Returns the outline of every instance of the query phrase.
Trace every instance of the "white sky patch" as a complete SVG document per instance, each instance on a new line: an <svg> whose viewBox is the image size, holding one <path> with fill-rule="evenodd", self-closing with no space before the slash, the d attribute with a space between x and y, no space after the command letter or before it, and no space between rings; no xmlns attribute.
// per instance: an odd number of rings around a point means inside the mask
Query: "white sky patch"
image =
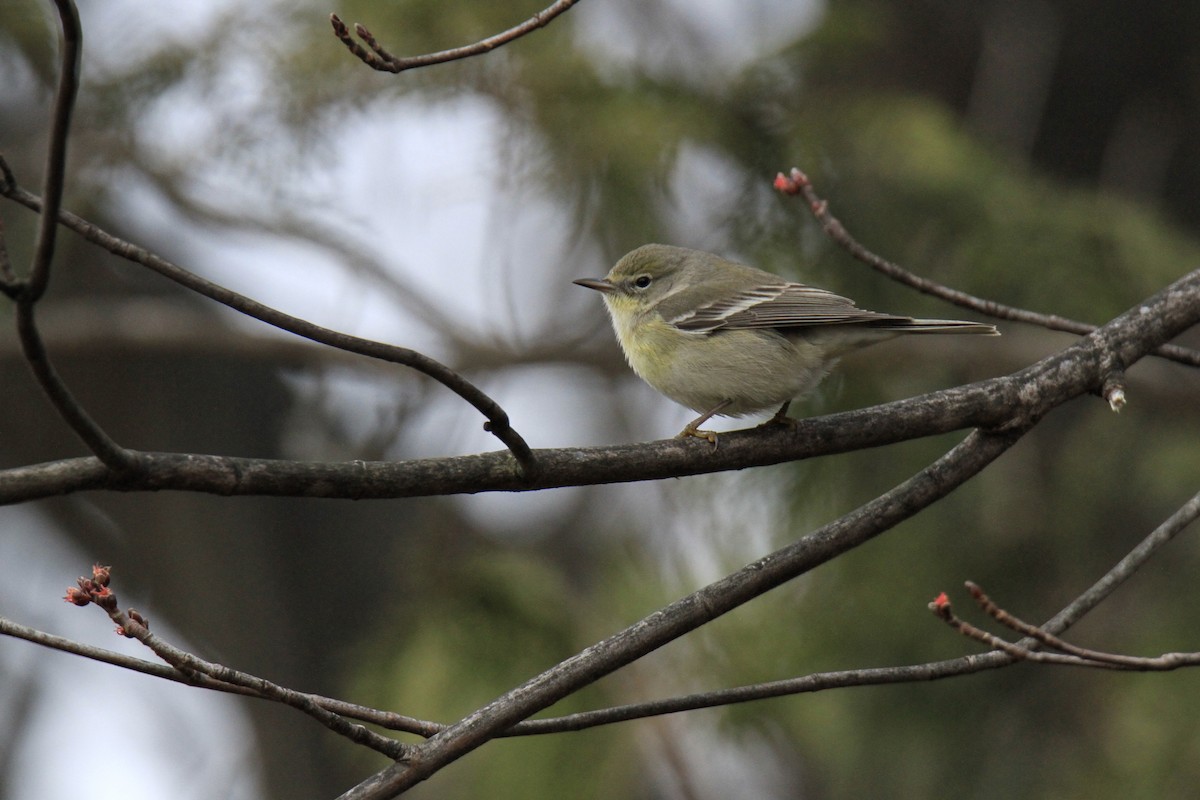
<svg viewBox="0 0 1200 800"><path fill-rule="evenodd" d="M722 74L731 75L747 64L782 46L817 25L826 5L819 0L744 0L735 3L721 0L612 0L605 3L582 3L569 15L576 26L577 45L603 63L644 68L651 72L693 76L703 81ZM644 24L646 17L659 14L674 20L693 20L695 24L678 29L678 36L662 38L660 26ZM698 51L704 54L702 59L695 58Z"/></svg>

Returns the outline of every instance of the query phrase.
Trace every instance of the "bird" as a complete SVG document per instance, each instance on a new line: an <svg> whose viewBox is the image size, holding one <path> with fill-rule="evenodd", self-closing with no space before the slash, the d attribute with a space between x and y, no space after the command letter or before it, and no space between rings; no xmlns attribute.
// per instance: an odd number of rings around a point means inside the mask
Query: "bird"
<svg viewBox="0 0 1200 800"><path fill-rule="evenodd" d="M676 438L696 437L717 444L717 435L700 427L715 415L737 417L778 407L768 423L793 421L786 415L791 403L812 391L845 353L906 334L955 334L1000 335L995 326L986 323L943 319L921 319L860 309L853 301L827 290L799 283L707 252L663 244L645 244L624 255L603 279L581 278L572 282L601 293L618 341L630 367L644 381L669 399L700 413Z"/></svg>

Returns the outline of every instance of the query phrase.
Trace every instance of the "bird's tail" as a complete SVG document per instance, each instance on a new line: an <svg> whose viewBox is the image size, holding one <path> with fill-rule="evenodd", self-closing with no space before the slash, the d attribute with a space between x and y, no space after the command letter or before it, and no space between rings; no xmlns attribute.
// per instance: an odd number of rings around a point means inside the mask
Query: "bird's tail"
<svg viewBox="0 0 1200 800"><path fill-rule="evenodd" d="M912 334L972 334L996 336L1001 335L994 325L976 322L952 320L899 318L895 318L871 327L886 330L893 330L899 333Z"/></svg>

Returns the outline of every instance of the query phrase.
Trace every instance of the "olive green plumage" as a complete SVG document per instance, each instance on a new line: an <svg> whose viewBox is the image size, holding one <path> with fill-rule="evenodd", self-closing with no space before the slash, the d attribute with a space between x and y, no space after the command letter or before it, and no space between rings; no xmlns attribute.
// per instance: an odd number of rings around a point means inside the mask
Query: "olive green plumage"
<svg viewBox="0 0 1200 800"><path fill-rule="evenodd" d="M651 386L674 401L703 413L679 435L716 439L698 427L715 414L737 416L782 405L775 419L783 419L789 402L811 391L844 353L905 334L944 334L955 333L999 335L993 325L966 321L917 319L859 309L852 301L825 290L785 280L773 274L705 252L658 244L645 244L622 257L604 279L579 279L575 283L602 292L619 342L632 369Z"/></svg>

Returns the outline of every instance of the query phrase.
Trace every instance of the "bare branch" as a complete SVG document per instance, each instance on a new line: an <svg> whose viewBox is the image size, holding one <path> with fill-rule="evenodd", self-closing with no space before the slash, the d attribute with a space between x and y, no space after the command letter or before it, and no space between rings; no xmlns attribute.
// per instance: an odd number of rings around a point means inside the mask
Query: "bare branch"
<svg viewBox="0 0 1200 800"><path fill-rule="evenodd" d="M526 721L512 729L512 733L551 733L566 730L578 730L633 719L828 689L942 679L1010 665L1018 660L1034 660L1030 648L981 637L986 644L1002 649L997 652L917 665L829 672L648 702L577 713L565 716ZM1081 649L1061 641L1057 636L1083 617L1168 542L1200 516L1200 494L1197 494L1161 524L1099 581L1045 624L1037 627L1024 623L1016 630L1074 655L1053 659L1038 659L1085 667L1080 658L1126 660L1131 658ZM1157 659L1131 659L1129 668L1168 669L1196 665L1193 654L1168 654ZM1171 663L1182 655L1188 662ZM1160 661L1164 666L1141 666ZM944 595L932 605L942 606ZM1014 618L1005 616L1005 625Z"/></svg>
<svg viewBox="0 0 1200 800"><path fill-rule="evenodd" d="M1088 663L1087 666L1107 667L1144 670L1168 670L1200 663L1200 654L1172 653L1153 658L1136 657L1110 653L1081 647L1065 641L1048 631L1024 621L999 606L975 583L968 581L966 585L969 592L983 610L1003 625L1046 646Z"/></svg>
<svg viewBox="0 0 1200 800"><path fill-rule="evenodd" d="M558 0L517 26L467 46L411 57L396 57L383 48L367 28L360 24L355 24L355 33L371 50L364 49L350 33L345 23L335 14L331 14L330 21L336 36L352 53L367 65L378 71L397 73L407 70L463 59L487 53L547 25L555 18L576 4L580 0Z"/></svg>
<svg viewBox="0 0 1200 800"><path fill-rule="evenodd" d="M326 328L285 313L205 279L136 245L114 236L91 223L65 210L59 213L60 222L87 240L122 258L144 266L189 289L251 317L304 338L349 352L409 367L439 382L471 404L487 418L484 428L501 440L509 450L526 479L532 477L537 468L528 444L512 427L507 414L497 402L465 378L441 363L414 350L361 338ZM7 179L0 187L5 196L35 211L41 209L41 200Z"/></svg>
<svg viewBox="0 0 1200 800"><path fill-rule="evenodd" d="M952 624L962 632L998 650L994 652L923 664L827 672L567 715L519 722L498 735L505 737L548 734L579 730L654 716L830 689L938 680L1006 666L1024 660L1079 666L1104 666L1087 661L1105 661L1119 669L1164 670L1197 665L1200 654L1168 654L1152 660L1087 650L1066 643L1049 631L1061 632L1077 621L1166 543L1200 515L1200 494L1196 495L1146 538L1090 590L1079 597L1044 626L1038 627L1022 622L996 606L972 583L967 586L991 616L1020 632L1070 655L1043 653L997 638L954 617ZM228 683L197 671L186 675L174 668L115 653L52 635L0 618L0 633L51 648L196 687L270 700L275 698L255 688L261 679L250 677L237 683ZM446 729L446 725L311 694L297 692L316 706L337 714L391 729L430 737ZM932 606L945 619L949 602L943 594Z"/></svg>
<svg viewBox="0 0 1200 800"><path fill-rule="evenodd" d="M1200 665L1200 653L1169 653L1149 658L1110 653L1080 647L1066 642L1048 631L1023 621L993 603L977 585L968 582L967 586L973 596L989 615L1008 627L1027 636L1029 641L1055 649L1060 652L1045 652L1017 643L1012 643L966 622L954 614L945 592L929 605L934 614L962 634L1010 656L1015 660L1061 665L1108 669L1146 671L1170 671L1184 667Z"/></svg>
<svg viewBox="0 0 1200 800"><path fill-rule="evenodd" d="M52 365L36 324L35 307L48 287L64 190L67 139L79 83L82 35L78 12L72 0L54 0L62 28L59 47L61 63L52 116L43 193L37 238L28 278L24 281L17 280L5 256L3 275L6 294L16 299L16 319L18 336L27 361L36 379L59 414L99 460L118 473L127 473L136 467L136 460L131 453L113 441L80 405ZM17 188L10 169L4 164L2 189L9 191Z"/></svg>
<svg viewBox="0 0 1200 800"><path fill-rule="evenodd" d="M79 656L150 676L198 688L266 700L274 700L252 686L258 678L238 684L221 681L199 672L186 674L168 665L137 658L51 634L0 617L0 635L20 639L54 650ZM297 692L316 705L341 716L378 725L388 729L429 737L442 729L443 725L314 694Z"/></svg>
<svg viewBox="0 0 1200 800"><path fill-rule="evenodd" d="M1170 653L1154 658L1132 657L1081 648L1061 640L1058 636L1106 598L1166 544L1200 516L1200 494L1196 494L1154 530L1095 584L1042 626L1034 626L1019 619L998 606L974 583L966 582L968 590L985 611L999 622L1028 637L1024 642L1013 644L969 624L954 615L949 600L943 591L930 605L930 610L960 632L1002 652L1010 659L1093 667L1142 670L1170 670L1200 664L1200 653ZM1049 646L1067 655L1040 652L1034 649L1039 645Z"/></svg>
<svg viewBox="0 0 1200 800"><path fill-rule="evenodd" d="M1200 270L1194 271L1065 349L1011 375L866 409L803 420L787 428L776 426L722 434L720 449L678 440L604 447L537 450L539 472L532 480L519 473L506 452L400 462L300 462L184 454L136 453L142 468L134 474L112 474L94 459L72 459L0 471L0 505L95 488L125 491L175 489L221 494L361 498L408 497L484 491L525 491L563 486L651 480L766 465L892 443L967 428L999 429L1031 425L1054 408L1080 395L1097 392L1106 378L1105 365L1114 361L1131 365L1160 344L1200 321Z"/></svg>
<svg viewBox="0 0 1200 800"><path fill-rule="evenodd" d="M60 73L54 101L43 188L44 210L41 216L35 250L27 285L22 293L24 301L31 303L36 302L45 292L49 279L49 271L55 248L58 217L64 192L67 137L78 89L82 46L82 32L78 13L73 0L54 0L62 28L60 40Z"/></svg>
<svg viewBox="0 0 1200 800"><path fill-rule="evenodd" d="M958 306L996 318L1028 323L1052 330L1085 335L1095 330L1096 326L1055 315L1043 314L981 298L949 287L914 273L872 252L852 237L839 220L830 213L827 201L817 195L807 174L794 167L788 177L779 172L774 183L776 189L787 195L801 194L807 202L810 210L828 236L855 258L879 272L905 285ZM1164 344L1155 350L1153 354L1190 366L1200 366L1200 351L1175 345ZM1123 405L1123 395L1117 406Z"/></svg>
<svg viewBox="0 0 1200 800"><path fill-rule="evenodd" d="M137 451L143 469L134 474L114 475L94 458L77 458L0 471L0 505L85 490L104 489L123 491L178 489L222 495L260 495L366 499L438 495L486 491L529 491L566 486L642 481L760 466L888 444L973 427L997 427L1007 424L1012 417L1013 388L1004 378L862 410L803 420L792 428L775 427L723 433L719 450L702 443L672 439L642 444L536 450L540 473L530 482L516 471L507 452L393 462L309 462Z"/></svg>
<svg viewBox="0 0 1200 800"><path fill-rule="evenodd" d="M198 677L206 677L216 682L246 688L258 696L276 701L302 711L336 733L394 759L404 759L408 748L400 742L381 736L326 709L307 695L283 687L261 678L206 661L171 645L149 631L149 622L133 609L122 611L109 585L110 567L95 565L92 578L78 578L77 587L69 587L65 599L79 607L94 604L100 607L118 627L117 632L121 635L138 640L166 662L189 683L196 682Z"/></svg>
<svg viewBox="0 0 1200 800"><path fill-rule="evenodd" d="M658 611L622 631L590 647L484 706L425 742L414 746L412 762L395 765L376 774L342 796L343 800L393 797L543 708L772 589L877 536L941 498L979 472L1019 439L1024 429L1015 428L1001 434L976 431L928 467L885 494L795 542Z"/></svg>
<svg viewBox="0 0 1200 800"><path fill-rule="evenodd" d="M922 664L833 671L682 696L520 722L500 734L505 737L548 734L580 730L649 717L831 689L939 680L1011 665L1020 660L1034 660L1087 667L1081 659L1131 659L1074 647L1055 636L1080 619L1150 557L1200 515L1200 494L1196 495L1138 545L1100 581L1040 628L1021 622L999 609L979 591L985 610L1004 624L1075 657L1041 653L999 639L957 620L955 627L990 646L998 648L996 652ZM154 676L207 689L271 700L248 686L222 682L200 674L186 677L171 667L119 654L52 635L0 618L0 633L51 648ZM336 714L429 738L446 728L445 724L413 718L317 695L305 694L312 702ZM1196 665L1192 654L1168 654L1158 659L1164 666L1142 666L1157 659L1132 659L1129 668L1168 669ZM941 606L950 604L943 596L933 604L941 617ZM968 582L973 596L979 588Z"/></svg>

